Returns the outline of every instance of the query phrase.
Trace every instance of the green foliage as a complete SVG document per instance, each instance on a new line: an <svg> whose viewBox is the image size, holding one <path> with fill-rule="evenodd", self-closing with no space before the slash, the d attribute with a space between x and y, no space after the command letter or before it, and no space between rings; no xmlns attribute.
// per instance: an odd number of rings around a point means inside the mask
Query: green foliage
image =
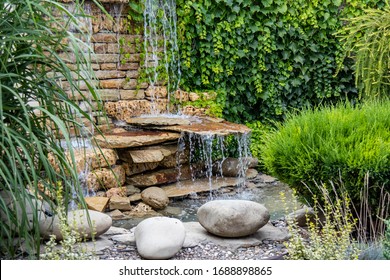
<svg viewBox="0 0 390 280"><path fill-rule="evenodd" d="M251 129L251 133L250 150L253 157L255 157L260 160L259 162L259 166L261 169L263 164L261 161L261 148L264 144L264 142L263 138L274 128L269 125L265 125L259 121L253 121L255 122L246 123L246 127L247 126Z"/></svg>
<svg viewBox="0 0 390 280"><path fill-rule="evenodd" d="M390 260L390 219L389 219L385 222L386 226L386 229L384 238L383 243L383 253L384 257L388 260Z"/></svg>
<svg viewBox="0 0 390 280"><path fill-rule="evenodd" d="M59 226L60 232L63 238L58 245L57 243L55 235L51 235L50 240L46 243L45 250L40 256L41 259L46 260L92 260L96 259L95 252L93 251L89 252L86 246L82 247L82 242L87 240L84 240L82 234L76 229L79 228L75 225L69 225L64 205L63 194L63 190L61 184L59 184L56 194L56 199L59 203L58 204L55 212L59 219Z"/></svg>
<svg viewBox="0 0 390 280"><path fill-rule="evenodd" d="M300 108L347 98L351 99L357 96L350 59L343 60L345 51L334 33L344 25L342 18L347 18L361 14L362 9L369 6L375 6L384 1L370 0L358 0L344 1L338 0L316 1L296 0L298 1L271 0L254 2L250 0L201 0L197 1L177 0L177 6L179 39L181 55L182 74L181 87L185 89L196 89L200 90L221 89L226 96L225 117L232 121L246 121L274 119L282 119L291 108ZM341 63L343 67L335 77L337 67Z"/></svg>
<svg viewBox="0 0 390 280"><path fill-rule="evenodd" d="M67 160L63 147L56 136L63 134L65 146L72 147L68 131L72 128L79 132L83 129L80 116L94 123L89 114L83 111L71 97L76 94L91 106L91 100L101 106L93 85L89 60L85 52L88 48L80 39L81 29L77 37L67 31L71 27L76 31L82 25L80 21L85 16L79 1L74 1L73 11L69 11L61 4L56 1L26 0L0 0L0 165L0 190L11 194L13 205L9 205L0 195L0 212L1 216L0 235L1 257L14 258L22 244L31 259L39 256L40 237L38 221L38 210L35 202L40 196L44 201L53 204L47 193L54 193L58 182L63 182L65 202L68 203L75 188L79 201L84 202L79 182L73 152L70 148L72 161ZM85 84L91 92L87 97L80 90L78 81ZM69 91L65 91L60 85L60 81L69 84ZM59 169L54 168L53 163L48 157L49 152ZM28 207L33 209L31 218L27 212ZM66 51L59 56L58 50Z"/></svg>
<svg viewBox="0 0 390 280"><path fill-rule="evenodd" d="M356 84L359 89L360 94L365 97L389 96L390 92L390 6L388 3L384 9L369 9L365 10L363 15L349 19L347 24L341 32L341 37L349 54L354 56L355 60Z"/></svg>
<svg viewBox="0 0 390 280"><path fill-rule="evenodd" d="M356 223L352 215L350 208L350 200L346 194L335 200L330 199L329 195L322 186L318 188L320 192L325 191L321 196L325 202L323 207L317 202L315 195L313 200L314 218L314 223L307 217L308 231L308 238L302 238L301 229L293 218L287 221L288 227L291 237L285 244L288 251L288 259L293 260L351 260L358 258L360 251L356 242L352 240L351 236L355 227Z"/></svg>
<svg viewBox="0 0 390 280"><path fill-rule="evenodd" d="M389 209L380 205L384 198L389 196L390 191L388 185L390 181L389 163L390 159L390 101L377 101L354 106L348 103L332 107L303 111L299 114L290 115L284 124L278 125L278 130L270 133L266 136L265 144L261 150L261 157L268 172L294 188L299 196L312 203L312 193L317 194L315 186L316 182L323 183L329 188L328 181L341 182L351 199L357 210L361 204L370 209L372 218L379 217L386 218L389 214ZM386 212L379 214L379 209ZM367 191L367 195L361 195Z"/></svg>

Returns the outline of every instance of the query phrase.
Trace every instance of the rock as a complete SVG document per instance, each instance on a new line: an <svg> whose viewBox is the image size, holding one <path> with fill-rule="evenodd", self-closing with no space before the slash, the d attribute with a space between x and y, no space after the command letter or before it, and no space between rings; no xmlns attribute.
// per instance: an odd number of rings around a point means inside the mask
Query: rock
<svg viewBox="0 0 390 280"><path fill-rule="evenodd" d="M140 189L135 187L132 185L126 185L124 186L126 194L124 195L128 196L138 193L142 192L141 191Z"/></svg>
<svg viewBox="0 0 390 280"><path fill-rule="evenodd" d="M166 193L169 198L182 197L196 193L208 192L231 186L237 186L243 183L245 180L238 178L213 178L211 186L209 180L204 178L194 180L190 180L178 182L165 186L161 187ZM137 201L141 200L141 194L135 194L129 197L131 201Z"/></svg>
<svg viewBox="0 0 390 280"><path fill-rule="evenodd" d="M165 158L164 157L161 151L157 150L132 150L130 151L129 152L131 159L132 157L132 162L137 163L142 163L159 162L163 160Z"/></svg>
<svg viewBox="0 0 390 280"><path fill-rule="evenodd" d="M202 117L198 117L196 122L192 122L191 124L187 125L158 126L157 128L161 130L167 130L171 131L192 133L199 134L205 134L209 135L211 133L215 135L219 135L221 136L233 134L242 134L246 135L252 131L245 125L232 123L225 121L218 122L209 117L206 118Z"/></svg>
<svg viewBox="0 0 390 280"><path fill-rule="evenodd" d="M155 169L159 166L160 163L159 162L147 163L142 163L138 164L125 162L123 164L124 169L125 167L125 172L127 176L130 176L141 173Z"/></svg>
<svg viewBox="0 0 390 280"><path fill-rule="evenodd" d="M109 198L107 197L85 197L85 200L88 207L88 209L97 211L102 212L104 212L108 204L109 200Z"/></svg>
<svg viewBox="0 0 390 280"><path fill-rule="evenodd" d="M120 210L116 209L112 211L107 214L114 220L118 220L126 218L126 215L121 212Z"/></svg>
<svg viewBox="0 0 390 280"><path fill-rule="evenodd" d="M280 242L288 240L289 236L288 232L286 228L280 228L276 227L269 223L268 223L252 235L244 237L232 238L225 238L213 235L208 232L197 222L185 222L184 226L186 230L186 236L185 241L183 245L184 248L197 246L201 243L213 243L217 245L222 246L230 250L235 250L238 248L242 247L246 248L260 245L265 240Z"/></svg>
<svg viewBox="0 0 390 280"><path fill-rule="evenodd" d="M152 217L161 216L161 214L157 212L150 206L142 202L141 202L130 211L126 212L126 214L128 217L135 218L145 218Z"/></svg>
<svg viewBox="0 0 390 280"><path fill-rule="evenodd" d="M223 176L228 177L234 177L243 176L245 171L246 173L248 168L251 168L256 167L258 163L258 160L254 158L248 157L240 159L234 158L226 158L222 163L222 172Z"/></svg>
<svg viewBox="0 0 390 280"><path fill-rule="evenodd" d="M104 149L92 148L80 149L73 149L75 162L76 164L76 168L79 173L87 170L91 170L110 166L115 165L118 157L116 153L113 149ZM53 167L59 172L59 168L54 156L49 153L48 158ZM66 156L69 162L73 162L71 156L69 152L66 152Z"/></svg>
<svg viewBox="0 0 390 280"><path fill-rule="evenodd" d="M125 182L126 177L124 168L120 164L111 168L106 168L98 169L94 170L87 175L86 180L87 185L90 190L96 191L100 189L108 189L122 186Z"/></svg>
<svg viewBox="0 0 390 280"><path fill-rule="evenodd" d="M27 218L28 222L28 228L32 229L34 225L34 216L37 212L38 221L44 220L46 217L45 212L47 211L51 212L51 210L45 208L43 203L39 200L32 197L27 198L19 197L6 190L2 190L0 193L1 200L4 202L6 208L10 209L14 209L16 213L16 218L18 222L17 223L21 223L23 219ZM12 228L16 227L14 223L9 224L8 216L0 207L0 220ZM23 204L17 199L24 199L23 203L24 207L20 206ZM26 215L26 217L23 216Z"/></svg>
<svg viewBox="0 0 390 280"><path fill-rule="evenodd" d="M276 182L277 180L277 179L271 176L265 174L261 174L259 177L260 181L263 183L267 183L267 184Z"/></svg>
<svg viewBox="0 0 390 280"><path fill-rule="evenodd" d="M183 125L190 125L191 123L191 119L187 116L182 115L184 116L179 117L153 116L146 116L135 118L128 119L126 120L128 124L130 124L140 126L162 126Z"/></svg>
<svg viewBox="0 0 390 280"><path fill-rule="evenodd" d="M126 194L126 189L123 187L113 187L115 188L110 188L110 189L106 191L106 197L109 198L113 197L114 196L119 196L124 197L128 196Z"/></svg>
<svg viewBox="0 0 390 280"><path fill-rule="evenodd" d="M80 233L80 237L84 237L89 239L93 236L96 238L104 233L111 227L112 223L111 217L103 213L97 211L89 210L75 210L68 212L67 220L68 225L79 233ZM59 218L57 215L53 217L47 217L39 223L41 236L42 238L49 239L51 235L55 235L57 240L62 240L63 238L60 228L59 222ZM90 226L88 219L88 214L92 225Z"/></svg>
<svg viewBox="0 0 390 280"><path fill-rule="evenodd" d="M185 238L185 229L183 223L178 219L163 217L153 217L145 220L138 224L135 230L135 239L138 252L143 258L150 259L168 259L174 256L182 248Z"/></svg>
<svg viewBox="0 0 390 280"><path fill-rule="evenodd" d="M157 209L164 209L169 203L169 199L167 195L164 190L158 187L149 187L141 192L141 197L143 202L151 206L152 208Z"/></svg>
<svg viewBox="0 0 390 280"><path fill-rule="evenodd" d="M133 246L136 245L134 233L128 233L126 234L116 235L111 237L111 241L112 240L118 243L122 243L121 244Z"/></svg>
<svg viewBox="0 0 390 280"><path fill-rule="evenodd" d="M115 210L116 209L126 211L128 211L132 209L132 207L130 204L130 200L128 197L114 196L110 198L109 206L111 210Z"/></svg>
<svg viewBox="0 0 390 280"><path fill-rule="evenodd" d="M127 229L120 227L111 226L104 234L104 236L110 236L117 235L121 235L130 233L131 232Z"/></svg>
<svg viewBox="0 0 390 280"><path fill-rule="evenodd" d="M315 213L313 208L309 207L304 207L301 209L299 209L290 214L286 216L286 221L289 222L293 222L295 221L298 226L303 227L308 226L308 223L306 222L314 222L315 220Z"/></svg>
<svg viewBox="0 0 390 280"><path fill-rule="evenodd" d="M225 237L240 237L249 235L254 233L262 227L269 221L270 217L269 211L262 205L253 201L239 200L213 200L215 201L210 201L200 207L197 213L198 220L203 227L209 232L215 235Z"/></svg>
<svg viewBox="0 0 390 280"><path fill-rule="evenodd" d="M180 138L180 133L169 132L153 131L145 131L129 131L117 133L108 133L104 135L98 135L94 137L94 141L101 147L108 148L120 148L137 147L149 145L166 142L167 141L176 140Z"/></svg>
<svg viewBox="0 0 390 280"><path fill-rule="evenodd" d="M245 177L248 179L254 179L256 176L257 178L258 172L256 169L251 168L247 170L245 174Z"/></svg>
<svg viewBox="0 0 390 280"><path fill-rule="evenodd" d="M179 177L181 180L190 179L191 177L191 170L189 166L185 166L179 169L176 168L166 169L155 171L148 173L137 175L131 176L133 177L128 178L127 182L137 187L147 187L175 182L179 180Z"/></svg>

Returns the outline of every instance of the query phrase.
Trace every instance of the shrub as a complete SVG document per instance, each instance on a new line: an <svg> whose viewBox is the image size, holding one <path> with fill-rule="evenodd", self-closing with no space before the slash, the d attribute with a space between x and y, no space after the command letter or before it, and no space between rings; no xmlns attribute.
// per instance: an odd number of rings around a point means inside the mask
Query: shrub
<svg viewBox="0 0 390 280"><path fill-rule="evenodd" d="M273 129L271 126L267 125L264 124L259 121L253 121L255 122L246 123L247 126L251 129L250 148L250 149L252 156L260 160L261 160L261 146L264 144L263 141L264 136L268 133ZM259 166L260 170L264 164L260 161L258 166Z"/></svg>
<svg viewBox="0 0 390 280"><path fill-rule="evenodd" d="M382 198L390 196L388 185L390 178L389 162L390 158L390 101L372 101L361 105L341 104L337 106L311 110L304 110L300 114L290 115L284 124L278 125L278 130L269 133L265 138L265 143L262 147L262 160L269 173L288 184L296 190L301 199L313 202L312 195L316 194L320 200L319 192L315 186L316 182L325 183L333 181L339 194L342 185L350 197L354 207L359 210L363 197L375 218L380 208L386 212L381 215L385 219L389 214L388 200L385 206L380 205ZM367 184L367 194L363 194L365 184ZM370 180L365 180L368 173Z"/></svg>

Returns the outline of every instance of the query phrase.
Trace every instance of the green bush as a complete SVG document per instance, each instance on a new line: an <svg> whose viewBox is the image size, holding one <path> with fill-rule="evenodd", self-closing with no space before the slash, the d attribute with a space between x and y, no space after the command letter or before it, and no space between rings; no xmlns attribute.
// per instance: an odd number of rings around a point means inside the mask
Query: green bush
<svg viewBox="0 0 390 280"><path fill-rule="evenodd" d="M290 115L284 124L280 124L277 130L268 134L265 138L265 143L262 147L262 160L268 172L291 186L302 199L312 203L313 194L320 198L315 183L323 184L330 190L335 187L330 186L329 181L340 182L338 192L345 189L357 210L364 203L370 207L372 215L376 217L379 213L380 203L390 192L388 185L390 178L390 101L372 101L361 105L341 104L337 106L311 110L304 110L300 114ZM386 212L379 217L388 217L389 207L382 207ZM362 191L368 183L368 195L362 195Z"/></svg>

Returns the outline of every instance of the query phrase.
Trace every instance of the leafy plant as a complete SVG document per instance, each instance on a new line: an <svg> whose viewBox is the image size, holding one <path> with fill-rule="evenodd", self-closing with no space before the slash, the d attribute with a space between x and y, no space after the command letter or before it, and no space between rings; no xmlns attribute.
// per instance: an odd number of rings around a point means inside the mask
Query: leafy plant
<svg viewBox="0 0 390 280"><path fill-rule="evenodd" d="M320 192L325 191L321 197L325 203L320 204L315 195L313 196L314 222L307 217L307 223L308 225L306 238L302 237L301 229L293 218L287 221L288 227L291 237L285 244L288 251L287 259L294 260L334 260L357 259L359 255L360 251L356 242L352 238L352 234L355 228L356 222L353 217L350 207L350 200L346 194L335 200L331 199L325 187L319 186Z"/></svg>
<svg viewBox="0 0 390 280"><path fill-rule="evenodd" d="M355 61L356 80L356 84L362 96L366 97L389 96L390 92L390 7L388 2L384 9L366 9L362 15L347 20L348 24L340 32L340 36L349 54L353 56Z"/></svg>
<svg viewBox="0 0 390 280"><path fill-rule="evenodd" d="M345 23L343 19L360 15L363 8L381 5L384 1L370 0L295 1L275 0L260 1L242 0L223 0L219 1L203 0L196 1L178 0L177 5L179 39L182 71L182 77L180 87L186 90L219 90L226 101L224 115L228 120L244 122L275 120L282 120L288 111L308 106L334 102L343 99L352 99L357 97L357 91L354 86L353 65L351 58L344 60L344 50L339 38L334 35ZM343 65L336 76L338 65Z"/></svg>
<svg viewBox="0 0 390 280"><path fill-rule="evenodd" d="M390 158L390 101L377 102L373 101L354 106L349 103L320 109L305 110L298 114L291 114L284 123L278 125L278 129L267 134L264 145L261 150L261 157L268 172L296 190L301 199L313 202L312 193L316 194L321 203L321 198L315 187L316 182L327 185L329 181L343 186L351 199L352 205L358 210L361 204L370 210L370 216L386 218L389 214L389 190L388 186L390 178L388 166Z"/></svg>
<svg viewBox="0 0 390 280"><path fill-rule="evenodd" d="M86 246L84 246L83 242L86 241L83 237L82 233L77 230L77 225L69 225L68 222L66 210L64 206L63 199L63 189L60 183L56 192L56 199L59 203L57 205L55 213L58 217L59 221L59 227L62 239L58 245L57 243L55 235L51 235L50 240L46 244L45 248L44 253L40 254L40 258L44 260L92 260L96 259L95 253L92 249L91 253ZM94 240L93 235L92 233L92 240Z"/></svg>
<svg viewBox="0 0 390 280"><path fill-rule="evenodd" d="M79 118L85 118L93 125L92 117L81 109L78 102L72 98L76 95L88 103L95 101L101 106L92 82L93 78L88 56L89 47L82 42L82 19L86 17L83 12L81 2L75 0L71 11L63 4L49 0L0 0L0 175L0 191L10 193L12 203L8 204L4 197L0 195L0 211L1 215L0 238L1 256L7 258L15 258L20 251L18 249L22 244L31 259L38 257L40 252L39 213L35 200L40 197L54 208L50 195L55 193L59 182L64 185L65 208L71 197L74 189L80 202L85 206L76 170L69 131L74 130L78 136L85 128ZM86 95L78 87L82 83L88 87L90 94ZM54 168L48 158L50 152L59 168ZM68 147L71 157L70 162L65 155L64 146ZM29 207L33 208L31 217L26 213ZM68 84L67 91L60 84ZM58 137L64 137L62 145ZM71 28L75 33L70 33Z"/></svg>
<svg viewBox="0 0 390 280"><path fill-rule="evenodd" d="M255 122L246 123L246 127L247 125L251 130L250 148L252 156L253 156L261 160L261 148L263 144L264 146L264 141L263 139L267 133L269 133L274 128L270 125L266 125L262 123L259 121L253 121ZM259 165L259 167L262 168L263 163L260 160Z"/></svg>

